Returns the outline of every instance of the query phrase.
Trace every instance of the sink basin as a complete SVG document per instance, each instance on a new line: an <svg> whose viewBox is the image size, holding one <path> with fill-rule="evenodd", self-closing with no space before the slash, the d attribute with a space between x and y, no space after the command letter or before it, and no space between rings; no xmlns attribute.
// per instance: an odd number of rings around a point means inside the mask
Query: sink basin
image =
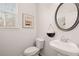
<svg viewBox="0 0 79 59"><path fill-rule="evenodd" d="M79 49L77 45L75 43L71 42L63 42L60 40L54 40L50 42L49 45L58 52L65 55L71 55L69 56L75 55L73 56L79 55Z"/></svg>

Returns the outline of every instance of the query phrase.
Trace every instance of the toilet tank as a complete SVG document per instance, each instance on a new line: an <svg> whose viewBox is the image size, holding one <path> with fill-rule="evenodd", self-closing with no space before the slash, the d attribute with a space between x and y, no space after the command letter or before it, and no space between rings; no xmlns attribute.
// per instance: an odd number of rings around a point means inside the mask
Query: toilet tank
<svg viewBox="0 0 79 59"><path fill-rule="evenodd" d="M40 49L42 49L44 46L44 41L46 41L42 38L37 38L36 41L36 47Z"/></svg>

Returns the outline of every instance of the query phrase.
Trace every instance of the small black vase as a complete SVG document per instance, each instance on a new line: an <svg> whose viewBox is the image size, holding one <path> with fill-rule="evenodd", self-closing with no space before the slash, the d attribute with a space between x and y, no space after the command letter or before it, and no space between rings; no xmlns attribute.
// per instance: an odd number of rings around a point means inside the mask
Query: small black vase
<svg viewBox="0 0 79 59"><path fill-rule="evenodd" d="M55 36L55 33L47 33L48 36L52 38L53 37Z"/></svg>

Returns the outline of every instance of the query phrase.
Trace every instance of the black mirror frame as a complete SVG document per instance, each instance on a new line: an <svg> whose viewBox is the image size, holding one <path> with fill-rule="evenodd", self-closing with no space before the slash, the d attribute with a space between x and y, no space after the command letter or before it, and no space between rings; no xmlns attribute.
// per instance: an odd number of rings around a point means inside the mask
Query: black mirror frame
<svg viewBox="0 0 79 59"><path fill-rule="evenodd" d="M77 6L77 3L72 3L76 5L77 9L77 18L75 22L72 26L73 27L67 28L69 29L64 29L59 26L57 22L57 13L59 9L64 3L59 3L61 4L57 7L55 15L55 22L57 26L60 30L67 31L69 31L73 29L78 25L79 21L79 12L78 7L79 3Z"/></svg>

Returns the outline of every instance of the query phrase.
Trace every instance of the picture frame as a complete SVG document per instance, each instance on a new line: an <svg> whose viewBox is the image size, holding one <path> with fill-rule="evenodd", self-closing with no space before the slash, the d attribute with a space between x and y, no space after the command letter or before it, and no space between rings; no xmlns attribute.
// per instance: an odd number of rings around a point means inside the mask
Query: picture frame
<svg viewBox="0 0 79 59"><path fill-rule="evenodd" d="M33 21L34 17L33 16L26 13L22 13L22 27L25 28L33 28Z"/></svg>

